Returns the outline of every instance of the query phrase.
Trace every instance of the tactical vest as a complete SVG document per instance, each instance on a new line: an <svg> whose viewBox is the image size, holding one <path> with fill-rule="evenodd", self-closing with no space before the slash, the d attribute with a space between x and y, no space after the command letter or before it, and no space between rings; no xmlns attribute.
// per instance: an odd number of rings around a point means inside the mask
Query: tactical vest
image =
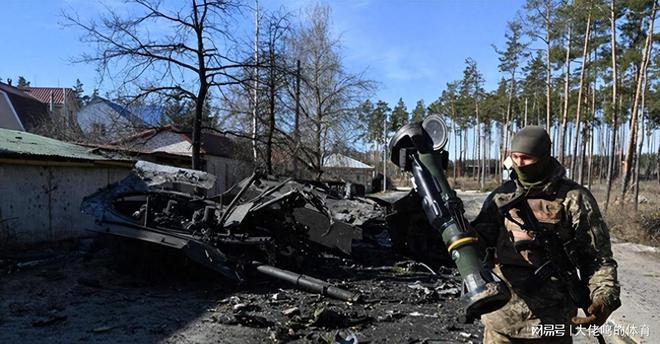
<svg viewBox="0 0 660 344"><path fill-rule="evenodd" d="M536 268L542 265L546 260L543 248L528 245L534 239L533 234L522 229L518 224L523 222L518 213L518 209L511 209L504 220L504 226L500 228L496 245L496 261L503 265L511 265ZM561 239L567 241L573 238L574 234L565 212L564 201L570 187L565 181L560 180L556 192L538 196L538 198L530 197L527 201L535 217L544 229L558 232ZM502 201L509 200L512 194L502 196ZM520 247L516 250L516 242Z"/></svg>

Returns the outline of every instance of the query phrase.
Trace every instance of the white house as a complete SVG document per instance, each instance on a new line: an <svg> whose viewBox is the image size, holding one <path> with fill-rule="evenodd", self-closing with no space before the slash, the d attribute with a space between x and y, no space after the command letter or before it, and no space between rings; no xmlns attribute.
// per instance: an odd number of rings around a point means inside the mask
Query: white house
<svg viewBox="0 0 660 344"><path fill-rule="evenodd" d="M89 138L95 141L104 142L115 140L131 135L139 128L145 127L145 124L141 118L133 113L128 107L121 105L101 97L95 97L79 111L77 117L78 124L84 135Z"/></svg>
<svg viewBox="0 0 660 344"><path fill-rule="evenodd" d="M341 154L336 153L330 155L324 159L323 168L324 172L324 179L336 179L347 182L364 185L367 192L371 192L371 180L373 177L374 167L352 158Z"/></svg>

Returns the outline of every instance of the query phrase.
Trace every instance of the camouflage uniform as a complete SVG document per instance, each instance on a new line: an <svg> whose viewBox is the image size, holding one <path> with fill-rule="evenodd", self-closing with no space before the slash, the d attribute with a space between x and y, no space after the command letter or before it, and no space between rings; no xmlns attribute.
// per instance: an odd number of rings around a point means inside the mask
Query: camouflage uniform
<svg viewBox="0 0 660 344"><path fill-rule="evenodd" d="M529 282L535 269L544 262L543 252L533 248L518 252L514 247L514 241L533 239L515 223L522 222L514 209L510 212L513 222L499 212L498 207L510 199L516 190L524 187L517 179L505 183L489 195L473 225L486 249L495 250L494 270L510 287L512 294L511 300L499 310L483 315L481 319L485 326L484 343L571 343L569 327L571 318L576 315L577 310L561 281L553 277L537 285ZM527 191L528 202L540 225L558 232L561 239L565 241L575 238L580 248L580 274L588 283L591 299L600 298L612 311L619 306L619 288L616 271L617 265L612 255L608 230L602 218L595 200L587 189L574 182L564 178L564 168L552 157L552 173L547 182L531 187ZM532 330L540 324L564 325L565 337L541 337Z"/></svg>

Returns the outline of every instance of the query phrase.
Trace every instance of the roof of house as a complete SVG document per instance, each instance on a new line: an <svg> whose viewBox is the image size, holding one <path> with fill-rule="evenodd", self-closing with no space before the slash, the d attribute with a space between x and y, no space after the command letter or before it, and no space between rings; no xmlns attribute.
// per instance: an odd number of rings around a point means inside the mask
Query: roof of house
<svg viewBox="0 0 660 344"><path fill-rule="evenodd" d="M20 131L5 129L0 129L0 157L5 158L13 158L43 160L72 160L101 161L116 160L104 156L92 153L89 148L30 133Z"/></svg>
<svg viewBox="0 0 660 344"><path fill-rule="evenodd" d="M337 153L330 155L324 159L324 167L329 168L342 168L365 169L373 169L374 167L366 164L350 157Z"/></svg>
<svg viewBox="0 0 660 344"><path fill-rule="evenodd" d="M168 132L180 136L180 142L187 143L182 152L180 145L176 146L170 144L166 146L150 149L144 153L147 153L159 151L174 154L182 154L190 156L192 153L192 133L188 131L182 131L172 125L167 125L162 127L149 129L136 134L130 137L113 142L113 144L124 144L138 141L141 146L154 146L148 143L159 134ZM241 145L230 138L226 136L207 132L202 132L201 139L201 150L203 154L232 158L240 157L240 153L245 149Z"/></svg>
<svg viewBox="0 0 660 344"><path fill-rule="evenodd" d="M51 100L51 95L52 93L54 103L59 104L64 103L65 98L65 94L69 97L75 97L73 90L71 88L57 87L35 87L29 86L27 87L22 87L21 90L43 103L48 104Z"/></svg>
<svg viewBox="0 0 660 344"><path fill-rule="evenodd" d="M103 103L115 112L120 116L125 118L132 123L139 124L145 124L151 126L157 126L160 121L161 116L164 111L164 107L153 105L122 105L102 97L96 96L91 99L89 103L82 108L79 113L79 118L83 118L80 114L84 114L89 111L98 111L99 109L91 105ZM97 113L97 115L106 115L102 113Z"/></svg>
<svg viewBox="0 0 660 344"><path fill-rule="evenodd" d="M27 130L35 128L42 122L49 119L49 115L47 106L26 93L22 89L6 84L0 82L0 91L3 91L8 97L21 122L22 126Z"/></svg>

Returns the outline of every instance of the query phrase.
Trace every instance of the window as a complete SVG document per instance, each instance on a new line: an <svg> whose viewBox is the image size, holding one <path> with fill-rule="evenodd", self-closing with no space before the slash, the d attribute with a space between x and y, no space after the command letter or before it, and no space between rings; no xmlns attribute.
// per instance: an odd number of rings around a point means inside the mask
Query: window
<svg viewBox="0 0 660 344"><path fill-rule="evenodd" d="M105 136L106 132L105 126L103 124L94 122L91 127L92 131L92 134L96 136Z"/></svg>

